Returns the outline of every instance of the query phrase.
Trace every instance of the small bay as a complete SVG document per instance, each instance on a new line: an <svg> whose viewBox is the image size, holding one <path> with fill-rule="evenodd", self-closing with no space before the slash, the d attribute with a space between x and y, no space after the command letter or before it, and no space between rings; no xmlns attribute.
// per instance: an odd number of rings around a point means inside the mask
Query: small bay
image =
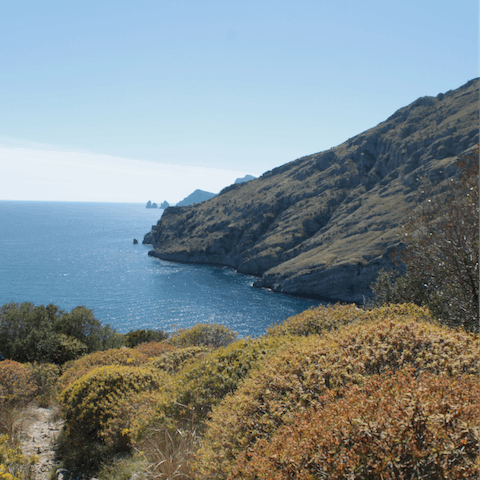
<svg viewBox="0 0 480 480"><path fill-rule="evenodd" d="M142 204L36 202L0 201L0 304L28 301L38 305L52 303L66 310L82 305L93 310L96 318L123 333L133 329L148 328L170 331L180 328L187 328L201 322L213 322L225 325L237 331L242 336L257 336L263 334L267 327L319 303L318 301L252 288L254 277L237 274L233 269L216 266L170 263L147 256L151 246L142 245L143 237L160 218L163 210L146 208ZM135 237L140 244L132 244Z"/></svg>

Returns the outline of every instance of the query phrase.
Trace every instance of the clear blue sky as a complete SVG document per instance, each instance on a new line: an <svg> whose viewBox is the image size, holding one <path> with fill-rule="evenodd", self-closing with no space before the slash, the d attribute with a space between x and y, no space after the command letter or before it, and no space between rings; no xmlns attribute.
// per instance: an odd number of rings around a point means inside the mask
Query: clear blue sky
<svg viewBox="0 0 480 480"><path fill-rule="evenodd" d="M456 88L478 75L478 0L291 0L220 1L144 0L24 1L2 2L0 17L0 199L33 200L178 201L196 188L217 191L245 173L257 175L299 157L332 147L386 119L399 108L424 95L434 95Z"/></svg>

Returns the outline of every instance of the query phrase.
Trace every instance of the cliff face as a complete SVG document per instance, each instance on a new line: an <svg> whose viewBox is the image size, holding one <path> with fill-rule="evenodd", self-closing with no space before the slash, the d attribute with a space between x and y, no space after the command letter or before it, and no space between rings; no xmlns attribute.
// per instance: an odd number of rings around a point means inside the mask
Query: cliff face
<svg viewBox="0 0 480 480"><path fill-rule="evenodd" d="M361 303L370 293L369 287L380 269L389 266L389 252L399 242L398 225L415 203L417 179L425 177L435 181L453 174L458 156L479 142L479 80L475 79L456 90L433 97L424 97L399 110L384 122L330 150L298 159L266 173L257 179L227 187L217 196L199 205L168 208L152 231L145 236L144 243L152 244L154 248L149 254L170 261L219 264L233 267L240 272L260 276L255 285L291 294L314 295L327 299Z"/></svg>

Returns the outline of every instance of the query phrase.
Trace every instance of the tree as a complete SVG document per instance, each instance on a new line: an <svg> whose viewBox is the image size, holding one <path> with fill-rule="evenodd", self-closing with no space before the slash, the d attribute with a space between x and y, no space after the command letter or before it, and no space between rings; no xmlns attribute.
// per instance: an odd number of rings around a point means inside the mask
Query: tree
<svg viewBox="0 0 480 480"><path fill-rule="evenodd" d="M78 357L85 353L122 346L123 336L108 325L103 325L94 316L92 311L83 307L75 307L70 313L61 310L53 304L36 306L28 301L21 304L13 303L3 305L0 309L0 356L9 359L21 362L48 362L60 364Z"/></svg>
<svg viewBox="0 0 480 480"><path fill-rule="evenodd" d="M433 187L422 191L423 198L418 208L411 212L402 227L403 235L402 242L405 248L395 257L400 270L381 273L372 288L375 295L374 304L410 302L428 306L432 314L441 321L452 326L462 326L467 330L478 331L479 321L479 198L478 194L479 170L479 151L478 146L462 157L457 164L459 174L449 180L435 193Z"/></svg>

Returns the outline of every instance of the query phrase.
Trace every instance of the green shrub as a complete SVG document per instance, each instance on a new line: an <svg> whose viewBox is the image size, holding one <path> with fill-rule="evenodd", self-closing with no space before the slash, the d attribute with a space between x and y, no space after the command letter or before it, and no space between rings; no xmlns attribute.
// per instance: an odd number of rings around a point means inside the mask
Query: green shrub
<svg viewBox="0 0 480 480"><path fill-rule="evenodd" d="M193 347L178 348L163 354L153 359L151 365L170 374L174 374L183 368L186 363L198 358L203 357L211 351L210 348L193 346Z"/></svg>
<svg viewBox="0 0 480 480"><path fill-rule="evenodd" d="M263 337L252 340L243 339L216 350L188 363L172 377L172 381L169 388L156 395L145 394L136 398L134 403L125 406L124 416L128 417L138 412L137 419L132 426L132 438L139 439L150 429L159 425L176 426L183 426L185 422L189 424L193 421L200 430L213 406L221 402L225 396L235 391L239 385L263 360L273 356L278 349L290 341L290 337ZM171 354L181 353L183 348ZM191 353L191 349L184 349Z"/></svg>
<svg viewBox="0 0 480 480"><path fill-rule="evenodd" d="M56 345L55 351L50 355L50 359L57 365L62 365L69 361L74 360L84 355L88 352L88 347L83 343L74 337L61 333L54 336Z"/></svg>
<svg viewBox="0 0 480 480"><path fill-rule="evenodd" d="M203 346L215 348L226 346L234 341L238 334L224 325L204 323L200 323L188 329L180 329L172 336L171 341L174 345L183 347L196 346Z"/></svg>
<svg viewBox="0 0 480 480"><path fill-rule="evenodd" d="M121 346L124 338L108 325L104 326L94 318L92 311L82 307L76 307L70 313L62 311L54 304L36 306L28 302L20 304L12 303L3 305L0 309L0 353L5 358L22 362L31 362L35 361L61 364L66 361L79 357L85 353L108 348Z"/></svg>
<svg viewBox="0 0 480 480"><path fill-rule="evenodd" d="M110 424L118 418L119 409L124 399L141 392L161 390L168 381L168 375L147 367L138 367L114 365L95 368L77 380L60 393L60 401L63 408L65 421L64 433L65 439L71 447L79 447L96 442L110 446L114 449L126 447L129 441L124 434L123 429L111 429Z"/></svg>
<svg viewBox="0 0 480 480"><path fill-rule="evenodd" d="M280 426L291 423L292 416L322 403L321 398L327 390L341 388L350 383L361 384L368 376L411 366L417 376L421 372L453 376L464 374L476 374L478 370L479 347L477 339L468 333L449 329L421 319L416 309L410 308L415 314L402 316L389 314L387 308L378 312L370 311L368 320L348 325L333 333L303 338L299 337L288 346L282 349L267 363L263 363L261 370L255 371L233 395L226 397L222 403L214 408L209 422L201 452L205 473L220 478L227 478L231 468L239 454L252 448L258 440L270 437ZM400 312L409 311L409 306L402 306Z"/></svg>
<svg viewBox="0 0 480 480"><path fill-rule="evenodd" d="M39 401L40 406L47 407L51 405L56 400L57 385L57 381L60 375L60 369L58 365L45 363L39 363L35 362L29 367L32 380L36 386L36 401Z"/></svg>
<svg viewBox="0 0 480 480"><path fill-rule="evenodd" d="M34 456L25 457L18 446L14 445L11 439L8 435L0 435L0 479L5 480L22 480L31 478L31 467L38 459Z"/></svg>
<svg viewBox="0 0 480 480"><path fill-rule="evenodd" d="M289 424L278 429L270 440L261 439L251 451L243 451L229 478L251 480L255 479L278 480L327 478L333 480L368 478L388 480L419 478L459 480L479 477L478 447L478 427L480 419L478 404L479 379L473 375L459 375L454 377L426 374L416 378L409 370L370 377L362 386L351 385L340 392L332 392L323 398L324 408L311 408L293 417Z"/></svg>
<svg viewBox="0 0 480 480"><path fill-rule="evenodd" d="M158 330L146 329L138 329L129 332L124 335L124 341L126 346L132 348L143 343L152 342L160 342L167 339L169 335L165 332Z"/></svg>
<svg viewBox="0 0 480 480"><path fill-rule="evenodd" d="M108 325L104 325L94 317L93 311L82 306L78 306L69 312L60 311L61 315L57 315L55 319L54 328L57 333L63 334L76 339L87 346L88 353L114 348L118 348L123 345L124 337Z"/></svg>
<svg viewBox="0 0 480 480"><path fill-rule="evenodd" d="M184 415L184 406L194 412L197 419L205 419L210 412L212 407L217 404L227 395L235 391L242 380L248 376L252 370L263 360L274 355L280 347L288 343L290 337L278 338L261 337L256 339L243 339L214 351L204 357L199 361L192 363L178 373L174 378L177 388L177 394L175 406L175 415L178 419Z"/></svg>
<svg viewBox="0 0 480 480"><path fill-rule="evenodd" d="M139 366L145 364L149 361L149 357L135 349L123 348L118 349L112 349L100 352L96 352L85 356L66 364L64 372L59 379L59 389L62 390L93 369L100 366L116 365L133 366Z"/></svg>

